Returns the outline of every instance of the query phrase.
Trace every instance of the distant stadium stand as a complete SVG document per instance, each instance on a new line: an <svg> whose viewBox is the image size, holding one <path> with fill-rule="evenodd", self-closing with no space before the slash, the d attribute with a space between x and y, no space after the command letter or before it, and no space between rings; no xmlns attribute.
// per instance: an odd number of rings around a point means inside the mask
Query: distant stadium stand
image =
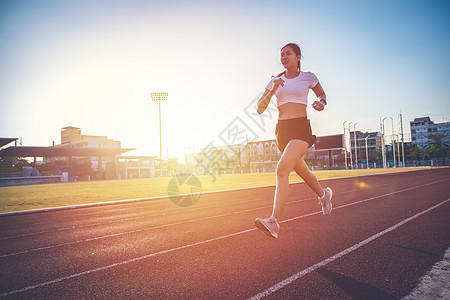
<svg viewBox="0 0 450 300"><path fill-rule="evenodd" d="M40 164L36 163L36 157L46 158L65 157L67 162L67 177L69 181L74 181L73 168L73 157L97 157L101 163L102 157L113 158L113 173L117 176L117 157L123 153L135 149L127 148L77 147L38 147L16 146L12 146L6 148L0 149L0 186L13 185L42 183L61 182L64 177L57 165L52 163ZM20 167L18 165L14 166L19 158L34 158L34 163L30 165L26 163ZM4 146L18 139L0 139L0 145Z"/></svg>
<svg viewBox="0 0 450 300"><path fill-rule="evenodd" d="M51 176L55 175L55 173L54 169L52 165L47 163L47 164L40 165L36 165L36 167L41 174L41 175L46 176Z"/></svg>
<svg viewBox="0 0 450 300"><path fill-rule="evenodd" d="M0 163L0 178L9 177L20 177L22 176L22 172L16 168L10 165L1 165Z"/></svg>
<svg viewBox="0 0 450 300"><path fill-rule="evenodd" d="M0 178L6 178L21 177L22 173L20 169L16 167L15 168L11 161L12 160L8 160L0 159ZM17 138L0 138L0 148L1 148L15 141L17 141Z"/></svg>

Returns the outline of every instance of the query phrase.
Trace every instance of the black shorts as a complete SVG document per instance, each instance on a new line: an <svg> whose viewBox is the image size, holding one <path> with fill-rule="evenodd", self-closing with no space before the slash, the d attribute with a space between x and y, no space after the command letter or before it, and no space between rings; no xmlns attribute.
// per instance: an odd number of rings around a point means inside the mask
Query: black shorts
<svg viewBox="0 0 450 300"><path fill-rule="evenodd" d="M280 151L283 152L290 140L302 140L308 143L310 148L314 144L316 140L316 136L312 134L310 122L306 117L301 117L297 118L281 120L278 121L275 132L277 145Z"/></svg>

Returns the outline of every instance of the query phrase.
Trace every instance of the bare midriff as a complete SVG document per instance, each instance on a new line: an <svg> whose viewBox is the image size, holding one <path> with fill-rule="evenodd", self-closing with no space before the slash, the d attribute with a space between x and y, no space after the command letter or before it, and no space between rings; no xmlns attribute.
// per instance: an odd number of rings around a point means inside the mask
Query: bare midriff
<svg viewBox="0 0 450 300"><path fill-rule="evenodd" d="M295 103L288 102L278 107L279 116L278 119L280 120L296 118L303 117L307 116L307 107L305 104Z"/></svg>

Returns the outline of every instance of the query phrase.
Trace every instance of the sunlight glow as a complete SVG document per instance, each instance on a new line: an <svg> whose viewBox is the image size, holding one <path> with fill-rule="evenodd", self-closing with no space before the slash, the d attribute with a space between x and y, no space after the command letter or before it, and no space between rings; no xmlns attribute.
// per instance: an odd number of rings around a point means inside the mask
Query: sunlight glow
<svg viewBox="0 0 450 300"><path fill-rule="evenodd" d="M365 182L363 181L358 181L354 183L356 184L355 185L361 189L367 189L371 188L371 186Z"/></svg>

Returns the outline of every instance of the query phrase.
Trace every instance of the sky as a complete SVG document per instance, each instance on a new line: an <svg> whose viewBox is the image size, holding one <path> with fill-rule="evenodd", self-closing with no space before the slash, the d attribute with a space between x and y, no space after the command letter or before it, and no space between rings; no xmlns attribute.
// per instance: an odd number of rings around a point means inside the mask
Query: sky
<svg viewBox="0 0 450 300"><path fill-rule="evenodd" d="M450 1L265 1L105 1L46 1L2 0L0 7L0 137L22 138L23 146L47 146L60 143L60 129L67 126L81 127L82 134L107 136L122 143L122 147L137 149L129 155L159 155L159 105L150 98L151 92L169 92L168 100L161 103L162 140L163 156L183 158L183 153L198 151L209 145L219 146L242 141L245 135L251 140L273 139L277 115L267 110L259 119L254 115L258 98L273 75L283 71L279 58L282 46L290 42L299 43L303 56L301 68L316 74L327 95L328 104L323 112L317 112L310 107L316 96L310 91L308 113L314 132L317 136L343 133L343 121L357 123L356 131L380 131L380 118L388 118L385 122L387 134L399 132L399 114L403 113L404 131L409 133L409 120L429 115L435 123L450 121Z"/></svg>

